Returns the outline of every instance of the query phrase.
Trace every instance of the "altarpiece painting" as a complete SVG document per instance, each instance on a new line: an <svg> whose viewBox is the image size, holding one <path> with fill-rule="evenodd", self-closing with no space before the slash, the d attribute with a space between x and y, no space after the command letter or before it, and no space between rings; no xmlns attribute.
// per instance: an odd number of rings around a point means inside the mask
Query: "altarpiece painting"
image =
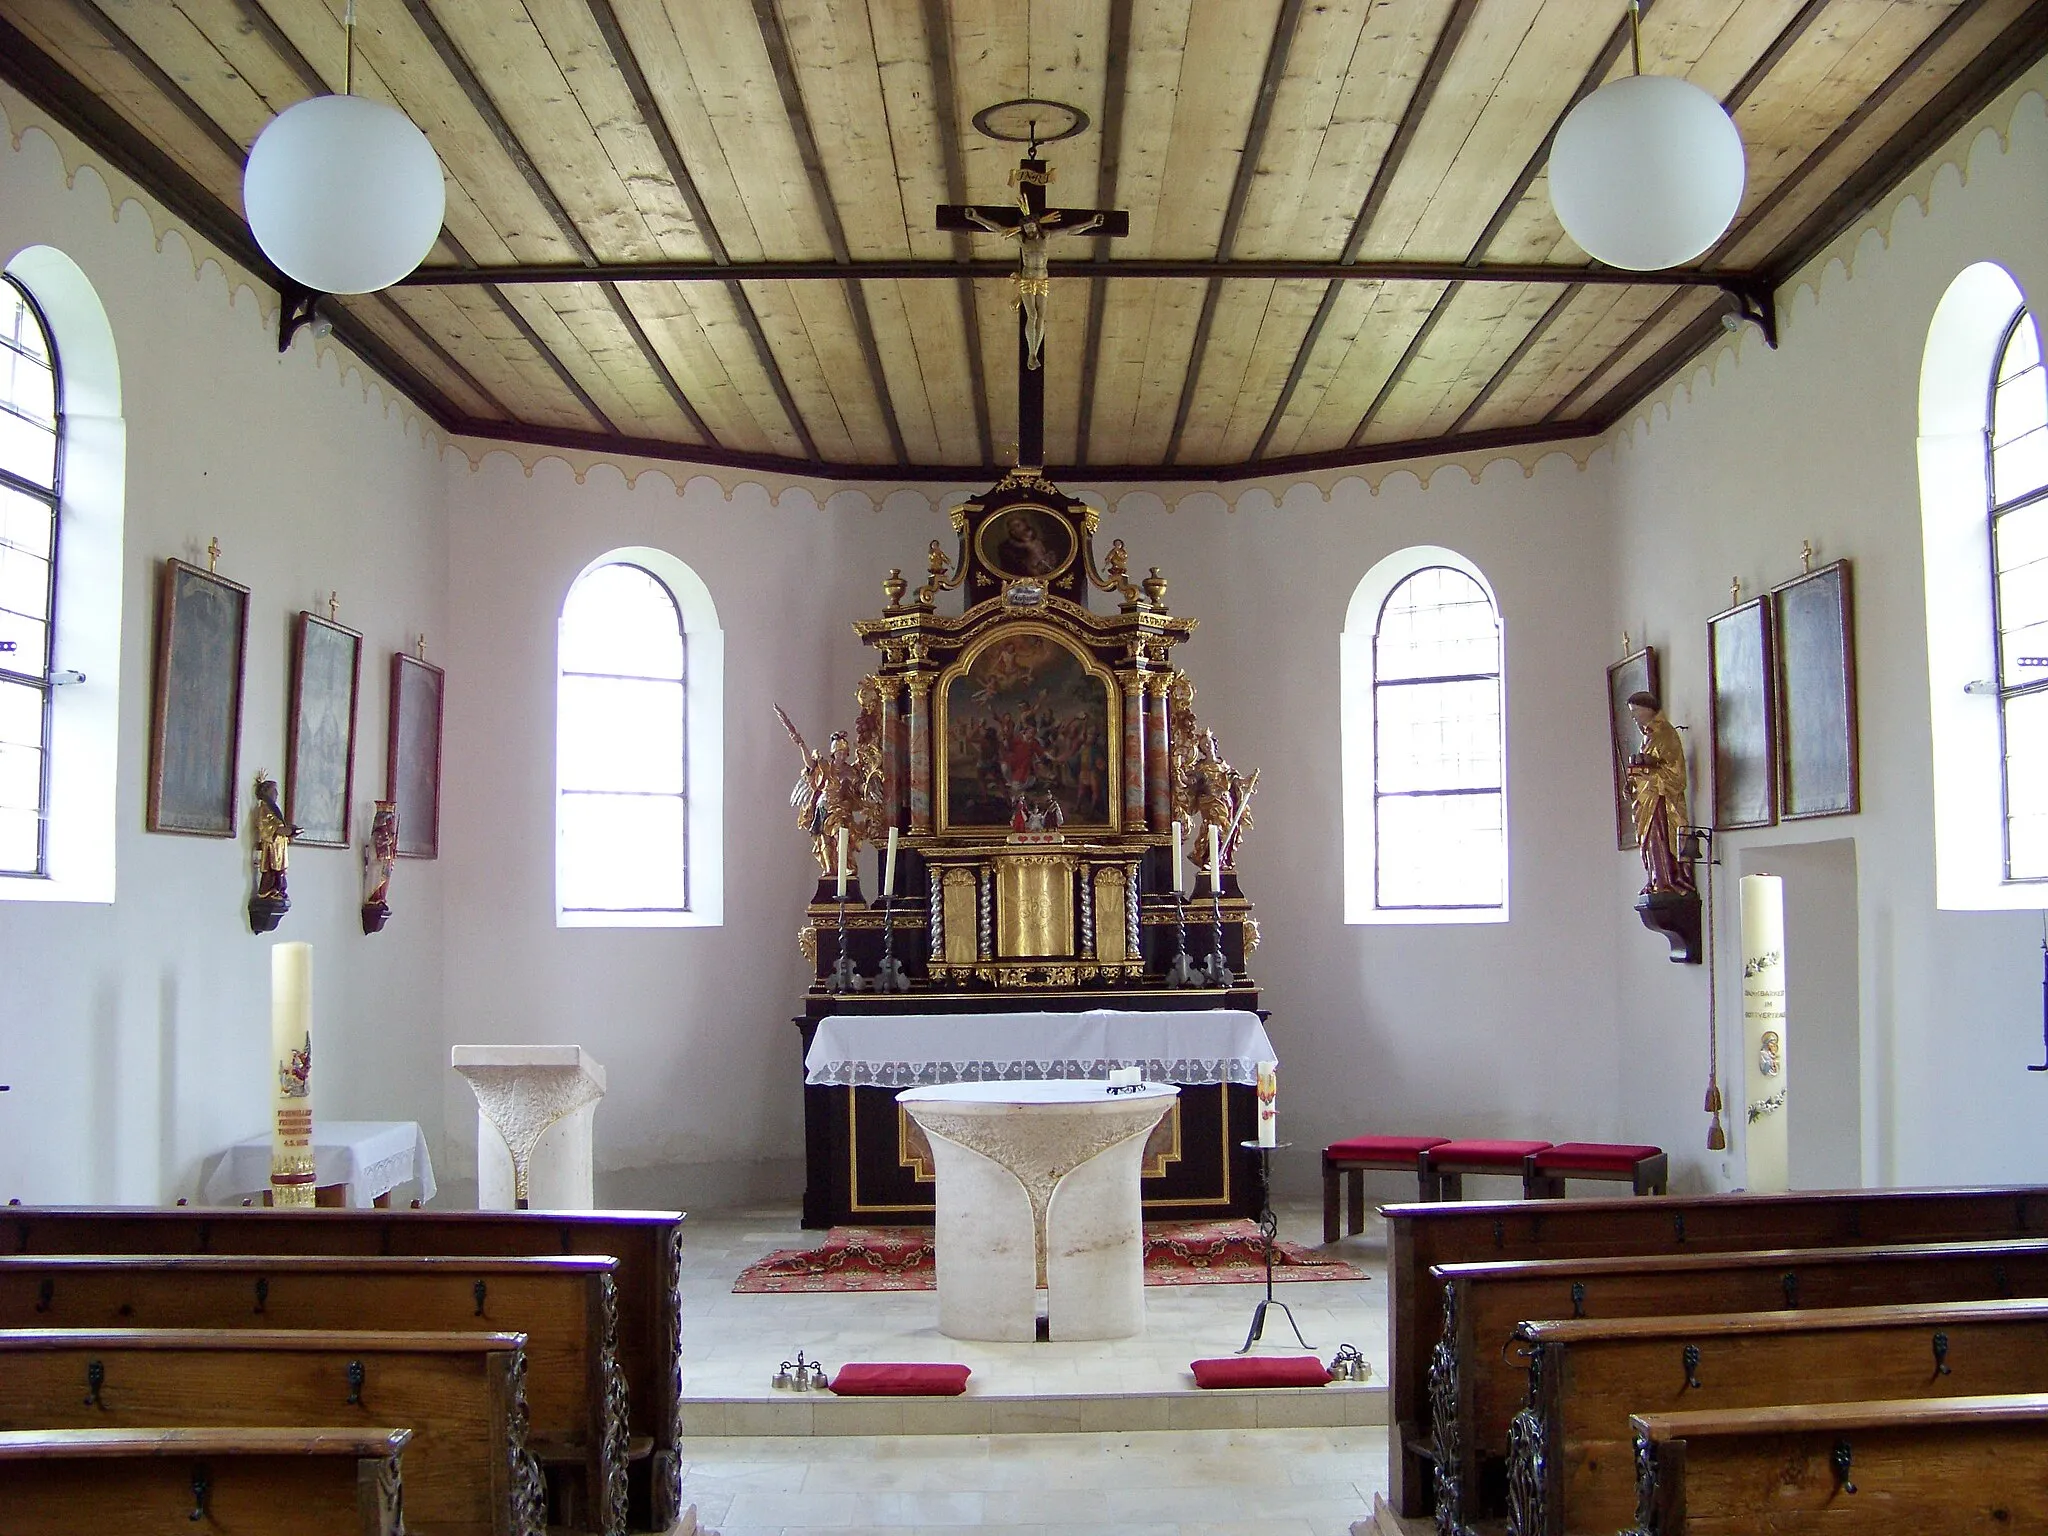
<svg viewBox="0 0 2048 1536"><path fill-rule="evenodd" d="M942 829L1010 826L1019 803L1056 803L1067 826L1109 828L1114 794L1112 744L1118 741L1110 679L1049 630L1014 628L970 655L948 682L943 697L945 750Z"/></svg>

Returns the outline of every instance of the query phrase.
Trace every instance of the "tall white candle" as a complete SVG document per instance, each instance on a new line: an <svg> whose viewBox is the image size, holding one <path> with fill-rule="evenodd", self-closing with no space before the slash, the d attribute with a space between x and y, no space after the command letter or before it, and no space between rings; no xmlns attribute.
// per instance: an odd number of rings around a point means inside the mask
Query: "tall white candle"
<svg viewBox="0 0 2048 1536"><path fill-rule="evenodd" d="M1277 1145L1277 1060L1264 1060L1257 1063L1257 1100L1256 1139L1259 1147L1273 1147Z"/></svg>
<svg viewBox="0 0 2048 1536"><path fill-rule="evenodd" d="M274 1112L271 1184L273 1206L312 1207L315 1203L315 1173L310 1075L312 1053L311 1028L311 945L301 942L280 942L271 951L271 1024Z"/></svg>
<svg viewBox="0 0 2048 1536"><path fill-rule="evenodd" d="M1184 892L1184 858L1183 829L1180 821L1176 818L1172 824L1172 875L1174 888L1177 894Z"/></svg>
<svg viewBox="0 0 2048 1536"><path fill-rule="evenodd" d="M885 865L882 886L882 893L885 898L893 895L898 844L898 828L892 825L888 832Z"/></svg>
<svg viewBox="0 0 2048 1536"><path fill-rule="evenodd" d="M848 880L848 829L843 825L837 829L836 842L837 861L836 892L838 899L844 900L847 894Z"/></svg>
<svg viewBox="0 0 2048 1536"><path fill-rule="evenodd" d="M1760 1193L1789 1190L1789 1061L1785 977L1785 935L1782 878L1769 875L1751 875L1740 880L1743 973L1742 998L1746 1106L1743 1129L1746 1189Z"/></svg>
<svg viewBox="0 0 2048 1536"><path fill-rule="evenodd" d="M1208 867L1210 875L1212 890L1220 890L1220 837L1218 827L1212 822L1207 826L1208 846Z"/></svg>

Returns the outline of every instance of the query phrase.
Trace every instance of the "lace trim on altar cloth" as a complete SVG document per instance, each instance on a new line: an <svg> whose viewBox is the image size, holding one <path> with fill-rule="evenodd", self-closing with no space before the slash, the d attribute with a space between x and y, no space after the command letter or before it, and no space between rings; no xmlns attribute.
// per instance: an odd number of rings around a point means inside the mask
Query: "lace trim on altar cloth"
<svg viewBox="0 0 2048 1536"><path fill-rule="evenodd" d="M365 1203L370 1198L389 1191L414 1177L415 1149L408 1146L404 1151L358 1167L351 1183L359 1188Z"/></svg>
<svg viewBox="0 0 2048 1536"><path fill-rule="evenodd" d="M1165 1058L1027 1059L938 1061L837 1061L821 1063L808 1074L806 1082L817 1085L904 1088L986 1081L1104 1080L1112 1067L1139 1067L1145 1080L1193 1087L1223 1083L1256 1086L1258 1063L1247 1057L1223 1058Z"/></svg>

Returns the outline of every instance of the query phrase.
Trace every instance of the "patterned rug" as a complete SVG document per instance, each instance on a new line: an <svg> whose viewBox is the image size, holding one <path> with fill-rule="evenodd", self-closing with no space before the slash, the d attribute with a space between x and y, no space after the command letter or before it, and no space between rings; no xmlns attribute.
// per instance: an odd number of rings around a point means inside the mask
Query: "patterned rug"
<svg viewBox="0 0 2048 1536"><path fill-rule="evenodd" d="M774 1294L928 1290L935 1287L932 1229L907 1227L833 1228L819 1247L776 1251L745 1269L733 1287L734 1294ZM1257 1224L1247 1220L1222 1222L1148 1223L1145 1229L1145 1272L1148 1285L1262 1283L1266 1272ZM1275 1282L1357 1280L1368 1278L1363 1270L1300 1245L1282 1241L1275 1245Z"/></svg>

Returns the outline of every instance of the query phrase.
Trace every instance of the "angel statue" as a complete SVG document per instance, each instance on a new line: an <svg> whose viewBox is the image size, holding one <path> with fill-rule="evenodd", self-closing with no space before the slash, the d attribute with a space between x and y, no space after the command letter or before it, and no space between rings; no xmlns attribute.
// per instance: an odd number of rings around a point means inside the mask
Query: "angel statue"
<svg viewBox="0 0 2048 1536"><path fill-rule="evenodd" d="M1657 695L1639 691L1629 696L1627 704L1641 734L1641 748L1628 759L1625 781L1646 876L1644 894L1694 892L1696 885L1690 864L1678 855L1678 834L1687 819L1687 769L1683 745L1677 730L1664 714Z"/></svg>
<svg viewBox="0 0 2048 1536"><path fill-rule="evenodd" d="M856 727L858 743L843 731L833 731L822 751L810 748L785 711L776 705L776 713L799 752L803 768L789 798L800 828L811 837L813 853L823 876L835 874L837 831L847 829L850 852L873 838L876 829L882 825L879 700L864 682L861 692L862 712Z"/></svg>
<svg viewBox="0 0 2048 1536"><path fill-rule="evenodd" d="M1200 827L1216 827L1223 865L1234 866L1236 850L1253 825L1248 806L1260 773L1242 775L1223 757L1214 732L1201 727L1193 708L1194 686L1184 673L1176 671L1168 688L1169 781L1173 817L1182 823L1191 841Z"/></svg>

